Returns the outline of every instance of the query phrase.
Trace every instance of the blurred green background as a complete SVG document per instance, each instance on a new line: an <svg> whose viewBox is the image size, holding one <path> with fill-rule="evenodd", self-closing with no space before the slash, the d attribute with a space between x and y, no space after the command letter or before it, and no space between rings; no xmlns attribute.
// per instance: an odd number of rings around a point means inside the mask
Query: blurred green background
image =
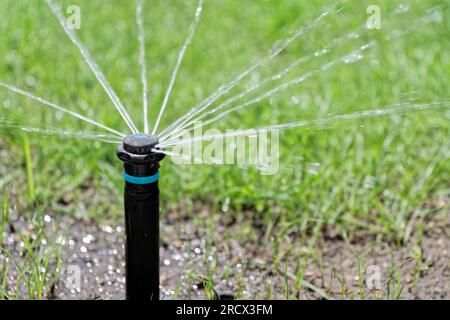
<svg viewBox="0 0 450 320"><path fill-rule="evenodd" d="M407 239L406 224L413 213L425 218L448 211L449 178L449 108L334 124L318 130L294 129L283 131L280 137L281 149L280 172L274 176L261 176L258 169L210 165L175 165L168 159L161 164L162 213L182 211L194 220L199 206L206 209L212 217L219 213L240 220L249 218L261 221L263 228L269 228L273 220L306 236L334 228L347 233L362 229L397 243ZM285 68L297 58L316 52L332 41L364 26L368 16L366 8L373 4L381 6L382 30L362 30L360 38L337 43L328 54L310 59L277 84L317 68L371 40L377 41L377 46L365 52L364 59L353 64L340 64L243 111L229 116L212 126L222 130L230 128L247 128L383 107L402 102L426 102L447 100L450 69L449 7L440 1L402 1L410 9L402 14L399 1L347 1L338 14L333 14L237 87L227 97L239 93L251 83ZM27 134L3 125L0 129L2 188L11 191L10 202L24 210L30 206L84 219L122 223L122 191L121 164L115 157L115 145L86 140ZM329 1L252 1L209 0L205 2L202 19L193 42L187 52L161 125L162 129L267 53L272 47L320 14ZM22 88L124 132L128 129L43 0L2 0L0 4L0 80ZM55 2L63 6L78 5L81 9L81 29L75 32L90 51L138 126L143 127L134 1L120 0L69 0ZM196 1L165 0L161 1L145 1L145 16L150 112L150 125L154 122L170 78L171 72L195 10ZM92 131L96 128L0 88L0 118L26 127L57 128L73 131ZM438 4L442 21L434 23L423 23L422 16ZM390 41L387 36L396 30L410 30L409 34ZM229 204L229 210L221 210L224 203Z"/></svg>

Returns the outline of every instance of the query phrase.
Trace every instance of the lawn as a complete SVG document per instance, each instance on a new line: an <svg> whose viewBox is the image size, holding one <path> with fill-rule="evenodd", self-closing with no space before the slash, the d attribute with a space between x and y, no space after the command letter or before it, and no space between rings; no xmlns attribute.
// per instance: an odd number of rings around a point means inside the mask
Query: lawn
<svg viewBox="0 0 450 320"><path fill-rule="evenodd" d="M261 175L258 166L176 164L168 157L161 164L161 265L163 294L169 298L213 297L216 292L231 294L237 298L355 298L448 297L449 287L437 292L436 283L448 281L450 172L450 112L449 108L450 40L449 6L443 1L375 1L381 10L381 30L365 29L370 1L348 1L339 2L336 12L332 12L273 59L267 61L216 102L216 106L263 79L289 67L297 59L305 56L305 63L237 101L231 107L243 103L304 74L310 77L208 125L223 132L227 129L246 129L370 110L418 104L428 107L439 103L439 108L412 109L399 113L287 129L280 132L280 171L275 175ZM0 87L0 195L3 205L0 226L0 294L5 298L115 298L123 296L123 237L122 164L115 156L116 145L93 140L20 130L25 127L80 132L105 131ZM318 17L332 0L308 1L206 0L195 37L187 50L158 132L259 60L289 36ZM4 0L0 2L0 81L23 89L127 134L131 133L44 1ZM140 130L144 126L134 0L54 1L64 8L76 4L81 10L81 28L75 32L91 53ZM186 38L196 7L196 0L145 1L144 15L149 89L149 124L153 126L163 101L180 48ZM80 293L66 289L62 272L70 264L82 264L86 283ZM372 290L364 284L369 265L379 266L383 274L382 289ZM342 59L369 42L374 44L355 59ZM323 68L331 61L339 61L329 68Z"/></svg>

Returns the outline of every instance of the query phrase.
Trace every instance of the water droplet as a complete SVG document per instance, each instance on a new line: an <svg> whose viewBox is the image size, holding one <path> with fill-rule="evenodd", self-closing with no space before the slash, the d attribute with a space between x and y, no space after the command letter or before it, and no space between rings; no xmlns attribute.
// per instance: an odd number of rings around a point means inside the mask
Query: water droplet
<svg viewBox="0 0 450 320"><path fill-rule="evenodd" d="M102 231L106 232L107 233L111 233L113 232L113 228L112 228L109 226L105 226L101 227Z"/></svg>
<svg viewBox="0 0 450 320"><path fill-rule="evenodd" d="M59 244L63 245L63 247L66 243L66 242L64 238L65 237L59 236L58 236L56 240L56 243Z"/></svg>
<svg viewBox="0 0 450 320"><path fill-rule="evenodd" d="M399 14L408 12L410 9L410 8L409 4L400 4L400 6L399 4L395 10L395 13Z"/></svg>
<svg viewBox="0 0 450 320"><path fill-rule="evenodd" d="M175 254L173 257L174 260L179 261L181 259L181 255L179 254Z"/></svg>
<svg viewBox="0 0 450 320"><path fill-rule="evenodd" d="M86 244L90 244L91 242L95 241L95 237L93 235L89 234L87 235L82 238L82 242Z"/></svg>
<svg viewBox="0 0 450 320"><path fill-rule="evenodd" d="M344 57L343 62L346 64L351 64L360 61L364 57L361 53L357 52L356 52Z"/></svg>
<svg viewBox="0 0 450 320"><path fill-rule="evenodd" d="M309 174L314 175L318 175L319 170L320 166L320 163L310 163L307 165L306 172Z"/></svg>
<svg viewBox="0 0 450 320"><path fill-rule="evenodd" d="M329 52L329 49L324 49L320 50L314 53L314 56L318 57L324 55Z"/></svg>

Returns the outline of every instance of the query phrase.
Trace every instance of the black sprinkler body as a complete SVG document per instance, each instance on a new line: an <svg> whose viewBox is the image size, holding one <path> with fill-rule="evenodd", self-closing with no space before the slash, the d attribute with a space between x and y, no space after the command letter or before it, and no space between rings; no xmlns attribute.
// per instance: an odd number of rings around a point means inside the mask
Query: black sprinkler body
<svg viewBox="0 0 450 320"><path fill-rule="evenodd" d="M158 183L160 162L165 154L154 152L159 141L158 137L145 134L136 134L124 138L123 142L117 149L117 155L124 163L124 169L125 189L124 193L126 240L126 298L130 300L159 300L159 190Z"/></svg>

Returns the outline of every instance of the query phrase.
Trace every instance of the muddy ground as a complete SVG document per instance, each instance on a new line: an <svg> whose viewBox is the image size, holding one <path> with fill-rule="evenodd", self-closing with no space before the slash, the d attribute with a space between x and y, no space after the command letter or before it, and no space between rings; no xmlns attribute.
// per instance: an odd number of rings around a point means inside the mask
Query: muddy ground
<svg viewBox="0 0 450 320"><path fill-rule="evenodd" d="M311 248L292 234L288 240L279 242L278 252L284 257L277 261L273 261L274 243L265 239L246 238L241 225L229 223L217 215L213 226L194 223L174 212L166 216L161 223L160 278L162 299L202 299L211 297L211 293L243 299L320 299L324 298L345 299L371 299L384 298L421 299L450 299L450 219L429 222L422 237L413 235L405 245L380 241L376 236L363 234L347 239L329 232L323 233ZM49 214L44 217L46 233L61 249L61 259L64 266L57 270L60 274L57 281L48 280L43 298L52 299L123 299L125 295L124 262L124 225L99 225L95 223ZM5 244L13 254L12 260L21 260L21 244L18 234L28 228L21 217L13 217ZM70 282L69 268L74 266L80 270L80 285L78 289L74 281ZM16 285L15 271L10 269L7 280L7 292L13 292ZM28 298L24 288L19 297ZM39 246L50 246L46 243Z"/></svg>

